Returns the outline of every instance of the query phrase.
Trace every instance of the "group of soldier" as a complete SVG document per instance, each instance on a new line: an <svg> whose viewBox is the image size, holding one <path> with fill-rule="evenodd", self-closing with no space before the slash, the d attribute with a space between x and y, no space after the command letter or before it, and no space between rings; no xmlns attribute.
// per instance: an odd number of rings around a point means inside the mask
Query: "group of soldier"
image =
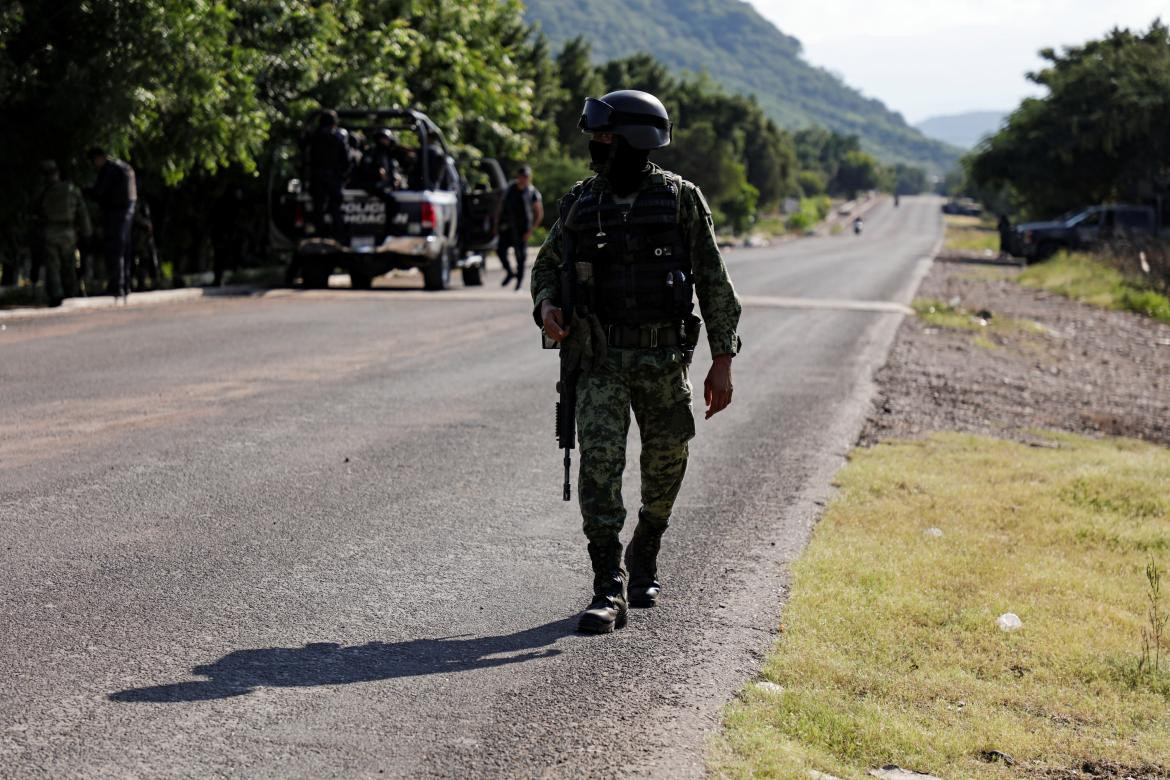
<svg viewBox="0 0 1170 780"><path fill-rule="evenodd" d="M344 243L347 239L342 211L343 191L346 186L367 190L381 197L392 210L394 203L394 192L405 189L455 189L458 176L450 159L435 140L420 151L402 145L396 134L388 128L377 128L368 139L363 134L351 133L340 127L337 112L327 109L318 113L316 127L305 139L304 145L316 235ZM424 182L423 158L428 165L425 174L431 181Z"/></svg>
<svg viewBox="0 0 1170 780"><path fill-rule="evenodd" d="M369 135L347 131L340 127L337 113L329 108L318 112L316 125L303 142L316 236L345 243L348 238L341 210L346 187L364 189L380 197L387 205L387 220L397 206L394 199L396 191L430 189L458 191L459 175L450 156L446 154L436 138L430 138L424 148L417 150L404 145L396 134L388 128L375 128ZM502 284L520 290L523 284L528 244L536 227L542 223L544 214L541 194L532 184L532 169L522 164L504 195L499 216L498 256L505 273Z"/></svg>
<svg viewBox="0 0 1170 780"><path fill-rule="evenodd" d="M65 298L76 297L81 291L81 281L92 273L92 268L82 267L80 248L98 249L105 262L106 294L124 299L130 292L130 281L136 258L139 288L144 287L147 275L155 287L159 281L159 266L153 240L153 227L147 206L139 204L135 171L126 162L110 156L101 148L93 147L86 153L97 174L93 185L82 190L62 177L56 161L47 159L40 164L45 183L33 198L31 218L33 231L33 276L42 271L49 306L59 306ZM95 203L100 219L100 245L94 243L94 232L86 197ZM138 238L138 252L132 237L135 233Z"/></svg>

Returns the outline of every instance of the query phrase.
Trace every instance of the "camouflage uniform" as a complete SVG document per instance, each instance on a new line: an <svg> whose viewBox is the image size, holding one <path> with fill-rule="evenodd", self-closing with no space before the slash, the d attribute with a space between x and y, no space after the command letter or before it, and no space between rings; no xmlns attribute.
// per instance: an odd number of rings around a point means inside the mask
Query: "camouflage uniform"
<svg viewBox="0 0 1170 780"><path fill-rule="evenodd" d="M680 348L621 349L610 347L598 365L586 365L578 384L577 420L580 452L579 497L585 535L595 545L613 545L627 518L621 492L631 408L638 423L642 441L641 470L642 521L660 531L665 529L685 473L690 439L695 435L691 385ZM741 308L716 242L710 209L697 186L680 179L679 222L690 251L695 286L712 356L737 353L741 343L736 333ZM531 286L538 324L543 300L560 305L561 227L559 220L552 228L533 266ZM666 173L655 165L639 191L661 183ZM577 186L592 186L610 192L604 177L597 177Z"/></svg>
<svg viewBox="0 0 1170 780"><path fill-rule="evenodd" d="M71 183L59 180L51 180L34 200L34 216L37 226L44 265L46 294L50 302L56 303L67 297L77 296L78 237L89 237L91 230L89 215L79 189Z"/></svg>

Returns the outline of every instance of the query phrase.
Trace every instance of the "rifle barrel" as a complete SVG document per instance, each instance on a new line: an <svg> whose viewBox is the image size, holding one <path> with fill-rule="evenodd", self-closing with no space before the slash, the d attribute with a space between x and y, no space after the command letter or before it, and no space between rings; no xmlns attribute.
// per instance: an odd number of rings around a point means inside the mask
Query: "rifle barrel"
<svg viewBox="0 0 1170 780"><path fill-rule="evenodd" d="M565 478L563 496L563 500L567 502L571 500L571 451L566 448L564 458Z"/></svg>

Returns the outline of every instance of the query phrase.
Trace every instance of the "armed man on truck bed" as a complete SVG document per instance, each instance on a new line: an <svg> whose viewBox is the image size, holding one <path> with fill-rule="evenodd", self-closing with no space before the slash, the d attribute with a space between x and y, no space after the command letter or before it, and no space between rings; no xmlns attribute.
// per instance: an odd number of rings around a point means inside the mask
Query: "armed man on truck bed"
<svg viewBox="0 0 1170 780"><path fill-rule="evenodd" d="M560 203L559 218L540 251L532 273L533 315L547 337L560 344L561 370L558 438L565 451L565 499L569 500L568 469L575 422L580 441L579 499L594 577L592 601L579 618L578 631L603 634L626 625L628 607L653 607L660 596L656 557L687 467L688 443L695 433L688 365L699 337L700 319L693 314L696 293L714 362L703 385L708 418L729 406L732 396L731 363L741 344L736 332L741 308L716 242L710 209L697 186L648 162L649 152L671 143L671 123L664 105L650 93L622 89L586 102L578 127L590 136L589 149L595 176L576 184ZM631 409L641 431L641 505L638 522L624 558L620 535L626 516L621 490Z"/></svg>

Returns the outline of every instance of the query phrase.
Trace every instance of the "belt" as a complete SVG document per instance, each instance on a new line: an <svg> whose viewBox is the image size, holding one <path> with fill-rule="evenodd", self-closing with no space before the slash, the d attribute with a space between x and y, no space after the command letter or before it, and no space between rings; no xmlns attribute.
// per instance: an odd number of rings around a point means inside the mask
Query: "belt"
<svg viewBox="0 0 1170 780"><path fill-rule="evenodd" d="M678 346L681 342L679 324L659 326L642 326L612 325L606 326L607 342L609 346L617 348L640 348L640 349Z"/></svg>

